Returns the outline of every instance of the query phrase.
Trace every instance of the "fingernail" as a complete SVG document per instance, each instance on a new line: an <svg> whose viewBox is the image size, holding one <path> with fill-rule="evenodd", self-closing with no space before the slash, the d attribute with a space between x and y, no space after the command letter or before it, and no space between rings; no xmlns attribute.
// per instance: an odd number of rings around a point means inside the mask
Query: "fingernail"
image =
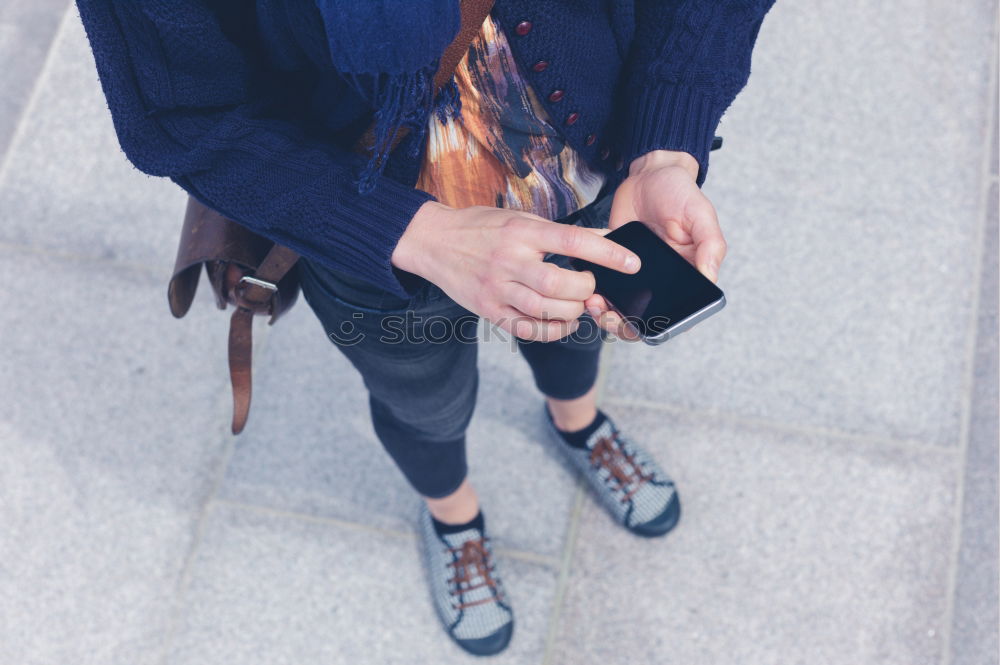
<svg viewBox="0 0 1000 665"><path fill-rule="evenodd" d="M587 311L592 317L596 319L600 316L601 312L598 308L594 307L589 307L588 306Z"/></svg>
<svg viewBox="0 0 1000 665"><path fill-rule="evenodd" d="M639 263L638 259L633 255L628 255L625 261L625 265L626 269L630 270L634 270L638 267Z"/></svg>

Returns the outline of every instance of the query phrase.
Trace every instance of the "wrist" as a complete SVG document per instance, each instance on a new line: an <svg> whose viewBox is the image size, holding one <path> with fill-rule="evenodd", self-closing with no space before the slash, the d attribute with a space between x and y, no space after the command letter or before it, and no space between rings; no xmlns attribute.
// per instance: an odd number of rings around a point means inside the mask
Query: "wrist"
<svg viewBox="0 0 1000 665"><path fill-rule="evenodd" d="M691 175L692 179L697 179L700 168L698 161L689 153L681 151L663 150L653 150L637 157L630 163L629 172L630 177L639 175L650 170L674 166L679 166L683 168Z"/></svg>
<svg viewBox="0 0 1000 665"><path fill-rule="evenodd" d="M427 257L430 245L429 240L433 231L441 227L455 209L435 201L426 201L414 215L396 245L390 259L391 264L399 269L428 279L425 268L428 264Z"/></svg>

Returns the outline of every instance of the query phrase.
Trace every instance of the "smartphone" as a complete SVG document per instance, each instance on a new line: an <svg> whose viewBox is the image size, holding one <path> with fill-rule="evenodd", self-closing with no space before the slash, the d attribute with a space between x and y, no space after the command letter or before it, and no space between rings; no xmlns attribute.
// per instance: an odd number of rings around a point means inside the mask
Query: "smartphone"
<svg viewBox="0 0 1000 665"><path fill-rule="evenodd" d="M711 281L640 221L632 221L609 233L605 237L629 249L640 257L641 267L636 274L627 274L573 257L570 262L573 268L580 271L589 270L594 274L596 281L596 292L604 297L610 307L629 322L644 341L652 345L659 344L689 329L694 325L722 309L726 301L723 292Z"/></svg>

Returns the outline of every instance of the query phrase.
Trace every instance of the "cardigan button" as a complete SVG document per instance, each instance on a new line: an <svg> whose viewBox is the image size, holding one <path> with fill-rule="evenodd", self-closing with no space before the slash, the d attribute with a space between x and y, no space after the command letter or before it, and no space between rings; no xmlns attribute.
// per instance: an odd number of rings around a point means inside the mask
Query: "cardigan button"
<svg viewBox="0 0 1000 665"><path fill-rule="evenodd" d="M547 68L549 64L547 61L542 60L537 62L532 66L532 70L536 72L542 72Z"/></svg>
<svg viewBox="0 0 1000 665"><path fill-rule="evenodd" d="M573 125L579 118L579 112L573 112L568 115L565 120L565 125Z"/></svg>
<svg viewBox="0 0 1000 665"><path fill-rule="evenodd" d="M596 136L595 134L591 134L586 137L585 141L585 145L590 146L594 144L596 140Z"/></svg>
<svg viewBox="0 0 1000 665"><path fill-rule="evenodd" d="M564 95L564 91L559 89L555 89L548 97L549 101L554 102L558 102L563 99Z"/></svg>
<svg viewBox="0 0 1000 665"><path fill-rule="evenodd" d="M525 36L531 31L532 27L532 22L525 20L517 24L515 30L517 35L521 36Z"/></svg>
<svg viewBox="0 0 1000 665"><path fill-rule="evenodd" d="M607 146L601 150L600 154L601 160L606 160L609 158L610 154L610 150Z"/></svg>

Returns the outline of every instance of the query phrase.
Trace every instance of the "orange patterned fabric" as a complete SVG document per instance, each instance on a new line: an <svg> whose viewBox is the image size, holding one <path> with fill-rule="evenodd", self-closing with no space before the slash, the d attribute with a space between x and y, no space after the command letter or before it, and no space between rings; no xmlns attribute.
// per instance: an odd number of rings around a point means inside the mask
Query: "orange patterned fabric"
<svg viewBox="0 0 1000 665"><path fill-rule="evenodd" d="M455 78L462 100L461 120L449 116L443 123L435 114L429 122L427 148L416 187L434 195L441 203L454 207L482 205L527 211L552 220L563 217L594 201L604 182L604 175L585 164L553 127L544 108L527 82L521 77L505 36L490 16L455 71Z"/></svg>

